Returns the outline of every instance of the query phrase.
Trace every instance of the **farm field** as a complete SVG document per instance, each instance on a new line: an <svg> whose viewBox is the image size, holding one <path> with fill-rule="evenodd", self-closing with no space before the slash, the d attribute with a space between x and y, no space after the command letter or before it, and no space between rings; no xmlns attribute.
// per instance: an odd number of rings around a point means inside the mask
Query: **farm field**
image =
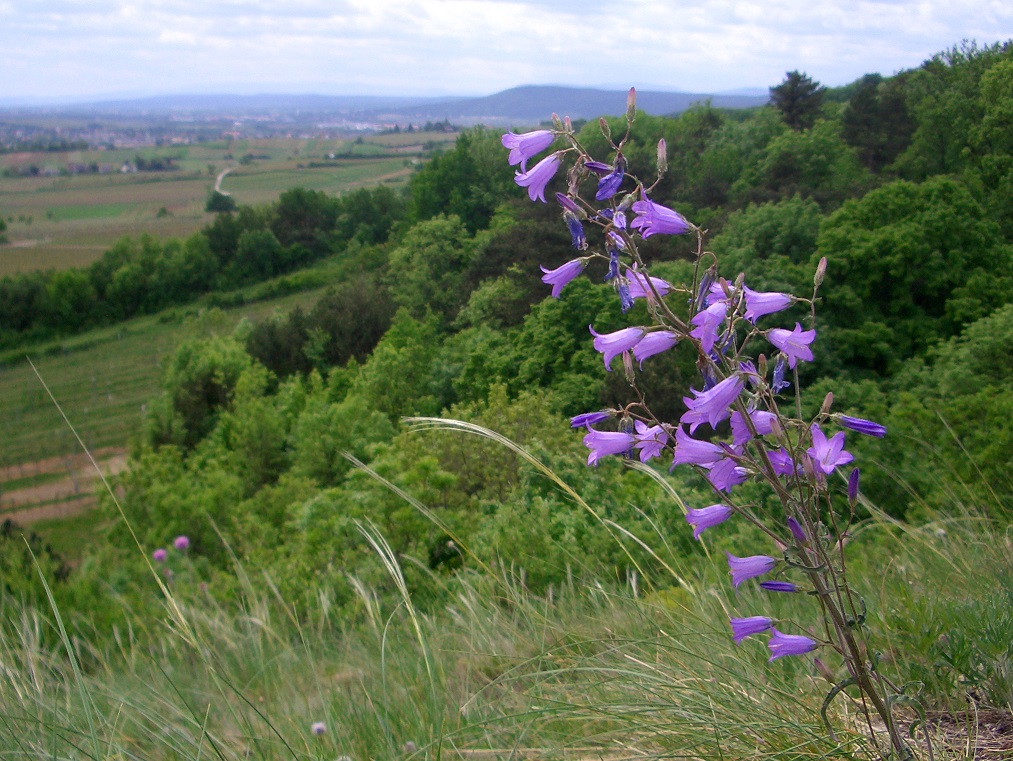
<svg viewBox="0 0 1013 761"><path fill-rule="evenodd" d="M91 452L121 451L143 419L145 404L157 393L163 359L186 337L210 331L228 332L241 320L260 320L276 311L286 312L297 305L309 305L319 298L323 288L230 309L207 311L195 307L175 309L159 315L143 317L44 346L24 350ZM82 453L72 433L27 360L0 365L0 417L5 421L4 434L0 442L0 496L16 490L47 485L53 472L66 479L73 473L86 473L91 468L76 461ZM27 506L0 497L0 520ZM39 464L53 461L77 464L48 469Z"/></svg>
<svg viewBox="0 0 1013 761"><path fill-rule="evenodd" d="M271 202L287 189L302 187L334 194L380 183L402 184L434 145L449 144L457 137L452 133L411 133L372 136L345 140L273 139L225 141L193 145L50 153L18 153L0 156L0 214L7 223L7 245L0 245L0 276L14 272L88 266L119 238L147 233L159 238L184 237L211 223L213 215L205 211L206 198L221 171L229 170L220 187L240 204L256 205ZM143 160L172 159L173 171L124 172L121 167L129 166L139 155ZM65 168L69 166L99 166L102 173L66 174ZM10 176L31 166L40 172L35 176Z"/></svg>

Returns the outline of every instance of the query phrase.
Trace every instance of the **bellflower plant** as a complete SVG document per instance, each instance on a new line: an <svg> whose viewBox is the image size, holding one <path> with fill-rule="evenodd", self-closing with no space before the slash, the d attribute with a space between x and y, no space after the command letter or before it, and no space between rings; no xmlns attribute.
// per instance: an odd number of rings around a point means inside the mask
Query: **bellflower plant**
<svg viewBox="0 0 1013 761"><path fill-rule="evenodd" d="M720 542L725 522L746 521L769 542L769 550L741 558L726 552L732 587L755 586L770 593L800 593L813 601L811 621L776 620L756 610L730 620L733 641L749 648L746 638L766 636L770 661L818 652L822 674L831 662L843 677L826 699L849 699L869 717L870 741L884 758L910 758L912 754L893 714L898 692L880 672L865 635L866 607L847 580L843 540L857 516L859 473L845 444L849 432L882 438L887 430L876 422L834 411L830 394L815 417L803 418L799 384L820 345L814 303L829 268L824 258L815 269L812 293L804 295L753 289L739 272L721 273L719 256L705 249L704 232L669 205L658 186L667 168L667 144L658 142L656 176L646 179L632 174L625 152L636 116L635 91L630 90L624 134L616 140L604 119L600 123L609 155L591 156L568 121L555 119L556 129L503 135L511 165L521 165L515 179L533 201L544 201L546 185L566 162L567 192L555 195L575 246L587 254L543 274L556 299L567 283L600 265L601 278L614 290L624 312L638 299L644 299L648 321L600 333L589 327L594 348L602 354L606 371L620 355L635 400L613 409L575 415L571 425L583 429L590 467L611 456L637 467L652 467L657 460L698 479L715 493L715 505L684 510L695 539ZM637 363L665 351L690 352L701 379L683 400L685 410L677 420L659 420L636 384ZM650 236L685 236L695 238L694 264L688 282L674 284L653 276L640 250ZM739 497L747 480L769 491L774 500ZM525 162L558 141L559 149L528 170ZM760 319L773 321L783 312L791 316L779 325L758 328ZM777 578L752 581L777 571ZM853 687L861 697L843 691Z"/></svg>

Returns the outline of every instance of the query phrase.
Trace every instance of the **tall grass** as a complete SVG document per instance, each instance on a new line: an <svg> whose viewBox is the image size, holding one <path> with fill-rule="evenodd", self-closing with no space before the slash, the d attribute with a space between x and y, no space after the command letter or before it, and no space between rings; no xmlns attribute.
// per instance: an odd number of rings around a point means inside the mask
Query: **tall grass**
<svg viewBox="0 0 1013 761"><path fill-rule="evenodd" d="M691 592L677 586L650 593L574 579L540 597L525 590L518 573L467 573L443 577L449 604L438 612L416 610L406 586L391 600L358 583L361 613L356 624L329 606L327 589L320 589L316 607L296 615L265 579L249 580L237 565L238 601L225 605L191 582L165 587L163 629L154 638L133 636L142 620L124 609L125 625L102 646L71 630L57 639L46 635L61 625L56 611L33 609L6 598L0 647L0 752L3 758L230 759L438 758L464 756L590 758L862 758L868 751L855 705L839 698L831 707L837 742L829 740L818 715L827 687L804 659L768 663L762 642L730 643L728 613L762 604L756 591L731 594L719 561L697 563ZM937 673L938 681L923 680L933 705L967 674L942 678L949 665L938 658L936 631L969 638L981 623L995 631L976 640L981 664L992 663L993 679L979 673L979 701L993 688L993 701L1007 686L1000 658L987 656L1006 628L995 593L1011 579L1007 540L978 525L949 524L944 535L877 522L855 537L856 563L889 666L902 678ZM804 620L806 602L785 596L776 615ZM373 530L368 538L396 575L400 564ZM324 734L310 733L313 722L324 722Z"/></svg>

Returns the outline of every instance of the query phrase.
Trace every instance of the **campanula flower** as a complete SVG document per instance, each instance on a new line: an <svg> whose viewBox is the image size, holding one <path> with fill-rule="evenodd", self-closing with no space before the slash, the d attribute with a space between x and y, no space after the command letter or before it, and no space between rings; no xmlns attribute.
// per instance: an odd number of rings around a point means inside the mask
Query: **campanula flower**
<svg viewBox="0 0 1013 761"><path fill-rule="evenodd" d="M635 438L631 433L621 432L605 432L589 429L589 433L584 436L583 443L590 451L587 462L589 466L596 466L602 457L611 455L626 454L631 450L635 442Z"/></svg>
<svg viewBox="0 0 1013 761"><path fill-rule="evenodd" d="M537 130L521 134L510 132L503 135L501 139L502 145L510 150L508 161L510 165L520 165L521 171L526 173L526 164L527 160L549 147L554 139L554 134L548 130Z"/></svg>
<svg viewBox="0 0 1013 761"><path fill-rule="evenodd" d="M641 370L643 361L649 357L658 354L675 346L678 340L678 335L673 331L666 330L647 333L642 339L633 349L633 355L636 361L640 362Z"/></svg>
<svg viewBox="0 0 1013 761"><path fill-rule="evenodd" d="M860 483L860 471L858 467L854 468L849 476L847 493L849 502L853 507L857 501Z"/></svg>
<svg viewBox="0 0 1013 761"><path fill-rule="evenodd" d="M881 438L885 436L887 430L885 426L865 419L840 415L836 418L840 424L849 429L865 435Z"/></svg>
<svg viewBox="0 0 1013 761"><path fill-rule="evenodd" d="M768 645L771 655L769 661L785 656L805 654L815 649L819 645L815 641L808 637L800 635L787 635L772 627L770 639Z"/></svg>
<svg viewBox="0 0 1013 761"><path fill-rule="evenodd" d="M168 553L166 549L162 548L157 548L152 554L152 558L157 562L161 563L166 561L168 557Z"/></svg>
<svg viewBox="0 0 1013 761"><path fill-rule="evenodd" d="M589 326L590 333L595 336L593 344L595 349L603 354L604 362L607 370L611 369L611 362L615 356L634 348L645 335L645 330L640 327L630 327L610 333L600 334L595 331L593 327Z"/></svg>
<svg viewBox="0 0 1013 761"><path fill-rule="evenodd" d="M803 471L802 467L798 464L787 450L781 448L777 450L772 450L768 452L768 457L776 475L782 476L797 475L801 475Z"/></svg>
<svg viewBox="0 0 1013 761"><path fill-rule="evenodd" d="M802 527L796 519L788 515L787 524L796 542L803 545L807 543L808 540Z"/></svg>
<svg viewBox="0 0 1013 761"><path fill-rule="evenodd" d="M586 235L582 224L579 218L571 212L564 212L564 218L571 236L571 243L572 247L578 250L586 250L588 246Z"/></svg>
<svg viewBox="0 0 1013 761"><path fill-rule="evenodd" d="M644 422L635 420L636 439L635 448L640 449L640 462L646 462L652 458L660 456L662 450L671 438L665 429L660 425L649 426Z"/></svg>
<svg viewBox="0 0 1013 761"><path fill-rule="evenodd" d="M774 567L776 560L772 557L759 555L739 558L726 551L729 566L734 586L738 587L743 581L769 573Z"/></svg>
<svg viewBox="0 0 1013 761"><path fill-rule="evenodd" d="M684 397L683 399L688 411L682 415L680 422L689 425L691 433L695 431L696 427L703 422L708 422L712 428L716 428L717 424L729 417L731 406L736 400L744 388L744 381L739 375L733 375L716 384L713 388L702 392L695 389L690 389L695 398Z"/></svg>
<svg viewBox="0 0 1013 761"><path fill-rule="evenodd" d="M693 464L705 467L710 467L724 456L724 451L719 445L694 439L680 426L676 432L676 447L672 467L682 464Z"/></svg>
<svg viewBox="0 0 1013 761"><path fill-rule="evenodd" d="M559 298L563 288L580 274L586 266L587 260L583 258L579 258L570 261L553 270L549 270L540 265L540 269L543 271L542 282L552 286L551 296L555 298Z"/></svg>
<svg viewBox="0 0 1013 761"><path fill-rule="evenodd" d="M185 551L189 548L191 543L189 538L184 535L180 535L175 539L173 544L176 550L181 551Z"/></svg>
<svg viewBox="0 0 1013 761"><path fill-rule="evenodd" d="M771 390L776 394L790 387L791 383L785 380L786 364L784 357L779 356L775 365L772 375L771 386Z"/></svg>
<svg viewBox="0 0 1013 761"><path fill-rule="evenodd" d="M581 413L571 418L571 427L574 428L589 426L608 419L613 415L608 411L599 411L597 412Z"/></svg>
<svg viewBox="0 0 1013 761"><path fill-rule="evenodd" d="M555 195L556 200L565 210L577 215L581 214L581 209L573 199L566 195L558 192Z"/></svg>
<svg viewBox="0 0 1013 761"><path fill-rule="evenodd" d="M733 445L739 448L753 438L753 434L741 413L736 410L731 413L730 423L733 436ZM747 413L758 435L766 435L771 433L773 429L773 422L776 417L774 413L761 410L754 410Z"/></svg>
<svg viewBox="0 0 1013 761"><path fill-rule="evenodd" d="M702 349L705 353L710 354L719 336L721 326L725 320L727 309L725 301L717 301L696 314L691 320L692 324L696 326L690 333L691 336L700 340Z"/></svg>
<svg viewBox="0 0 1013 761"><path fill-rule="evenodd" d="M729 506L721 504L715 504L707 507L687 510L686 520L694 529L693 533L694 539L699 539L702 532L727 520L733 513L733 509Z"/></svg>
<svg viewBox="0 0 1013 761"><path fill-rule="evenodd" d="M772 329L767 332L767 339L787 357L789 367L795 368L798 360L813 361L813 355L809 346L816 337L816 330L803 331L800 324L796 323L795 328L791 331L778 328Z"/></svg>
<svg viewBox="0 0 1013 761"><path fill-rule="evenodd" d="M839 432L828 440L818 425L813 424L810 429L812 437L813 446L807 450L808 455L812 458L814 466L824 474L831 474L837 466L849 463L854 459L853 455L843 449L845 438L844 431Z"/></svg>
<svg viewBox="0 0 1013 761"><path fill-rule="evenodd" d="M558 169L561 163L560 154L554 153L539 161L531 170L515 174L515 181L518 186L527 188L529 197L531 201L539 200L546 203L545 188Z"/></svg>
<svg viewBox="0 0 1013 761"><path fill-rule="evenodd" d="M662 297L673 291L673 286L663 279L654 277L649 277L630 269L627 273L630 286L630 293L633 298L644 298L652 302L655 298L655 292Z"/></svg>
<svg viewBox="0 0 1013 761"><path fill-rule="evenodd" d="M644 239L656 234L665 234L676 235L686 233L692 228L682 215L675 211L662 205L653 202L645 198L632 204L631 210L638 215L631 224L631 228L640 230Z"/></svg>
<svg viewBox="0 0 1013 761"><path fill-rule="evenodd" d="M759 583L759 586L763 589L767 591L782 593L794 593L800 591L797 585L791 582L783 581L764 581Z"/></svg>
<svg viewBox="0 0 1013 761"><path fill-rule="evenodd" d="M780 311L786 308L794 301L793 297L787 294L778 292L758 292L744 286L746 309L744 315L745 319L755 323L760 317Z"/></svg>
<svg viewBox="0 0 1013 761"><path fill-rule="evenodd" d="M733 634L733 639L736 644L740 644L743 639L747 637L765 632L771 629L774 621L770 618L762 616L753 616L755 617L737 618L729 619Z"/></svg>
<svg viewBox="0 0 1013 761"><path fill-rule="evenodd" d="M612 171L599 180L598 187L595 198L599 201L607 200L615 195L621 185L624 178L623 166L619 165Z"/></svg>
<svg viewBox="0 0 1013 761"><path fill-rule="evenodd" d="M748 472L745 468L740 466L736 460L730 457L724 457L711 465L707 475L707 479L715 490L726 493L730 492L732 488L744 482L748 476Z"/></svg>

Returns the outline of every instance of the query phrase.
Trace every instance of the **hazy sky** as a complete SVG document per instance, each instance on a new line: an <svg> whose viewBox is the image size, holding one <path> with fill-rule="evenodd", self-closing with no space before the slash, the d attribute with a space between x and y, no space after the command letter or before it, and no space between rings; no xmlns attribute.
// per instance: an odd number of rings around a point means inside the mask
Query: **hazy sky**
<svg viewBox="0 0 1013 761"><path fill-rule="evenodd" d="M1005 0L548 0L0 0L0 98L69 97L210 92L437 95L486 95L524 83L713 92L778 84L787 70L798 69L827 85L845 84L870 71L887 75L918 65L933 54L969 38L986 45L1013 37L1013 1Z"/></svg>

